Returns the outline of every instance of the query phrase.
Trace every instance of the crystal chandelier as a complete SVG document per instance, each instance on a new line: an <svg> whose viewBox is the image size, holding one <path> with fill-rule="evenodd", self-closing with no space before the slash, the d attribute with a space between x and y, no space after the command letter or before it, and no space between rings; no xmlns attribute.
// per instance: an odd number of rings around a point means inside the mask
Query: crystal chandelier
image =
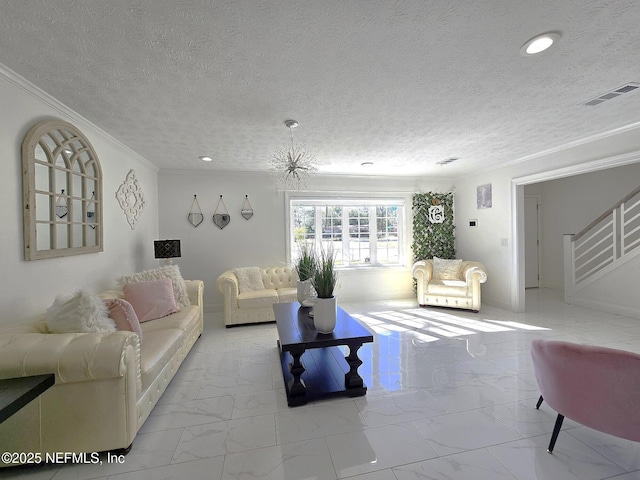
<svg viewBox="0 0 640 480"><path fill-rule="evenodd" d="M310 153L302 146L294 144L293 135L293 128L298 127L298 122L294 120L287 120L284 125L290 129L291 139L291 146L280 149L273 154L270 160L271 169L275 177L277 185L280 188L297 190L306 187L312 175L318 172L315 164L316 160L315 156Z"/></svg>

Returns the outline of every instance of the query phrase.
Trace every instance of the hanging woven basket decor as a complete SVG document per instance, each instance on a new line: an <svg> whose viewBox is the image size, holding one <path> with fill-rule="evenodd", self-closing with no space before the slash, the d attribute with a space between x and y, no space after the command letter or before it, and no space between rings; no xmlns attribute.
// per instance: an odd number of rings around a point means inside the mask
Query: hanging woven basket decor
<svg viewBox="0 0 640 480"><path fill-rule="evenodd" d="M213 221L215 225L222 229L229 224L230 220L230 216L222 195L221 194L213 216ZM224 208L224 214L220 209L221 207Z"/></svg>
<svg viewBox="0 0 640 480"><path fill-rule="evenodd" d="M194 197L188 216L188 220L195 228L202 223L204 219L204 215L203 214L196 195L194 193Z"/></svg>

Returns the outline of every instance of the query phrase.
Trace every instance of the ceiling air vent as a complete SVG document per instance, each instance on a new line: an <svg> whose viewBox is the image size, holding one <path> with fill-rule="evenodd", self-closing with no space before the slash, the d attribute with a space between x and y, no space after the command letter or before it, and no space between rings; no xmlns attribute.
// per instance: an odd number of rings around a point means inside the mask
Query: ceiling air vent
<svg viewBox="0 0 640 480"><path fill-rule="evenodd" d="M593 106L598 105L608 100L610 100L632 92L640 90L640 83L632 82L627 84L610 91L604 93L598 96L587 101L582 103L582 105L589 106Z"/></svg>
<svg viewBox="0 0 640 480"><path fill-rule="evenodd" d="M460 158L454 157L449 157L451 158L447 158L438 162L436 162L437 165L441 165L441 166L449 164L458 160Z"/></svg>

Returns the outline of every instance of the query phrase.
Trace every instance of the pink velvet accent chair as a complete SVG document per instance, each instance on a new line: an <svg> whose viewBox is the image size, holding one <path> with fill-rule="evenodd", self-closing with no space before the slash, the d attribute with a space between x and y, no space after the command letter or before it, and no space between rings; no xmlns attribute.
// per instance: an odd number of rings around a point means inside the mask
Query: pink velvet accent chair
<svg viewBox="0 0 640 480"><path fill-rule="evenodd" d="M565 416L583 425L614 436L634 441L640 441L640 355L626 351L602 347L536 339L532 341L531 351L536 377L541 393L536 408L539 408L544 399L558 414L548 451L552 452Z"/></svg>

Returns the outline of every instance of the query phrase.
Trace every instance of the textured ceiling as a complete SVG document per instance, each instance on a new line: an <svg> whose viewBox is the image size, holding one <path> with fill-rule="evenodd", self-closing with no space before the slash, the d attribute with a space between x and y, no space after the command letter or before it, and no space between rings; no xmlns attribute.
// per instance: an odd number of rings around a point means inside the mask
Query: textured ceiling
<svg viewBox="0 0 640 480"><path fill-rule="evenodd" d="M300 122L293 136L315 154L323 173L423 175L454 176L525 157L578 139L640 121L640 94L632 94L589 108L579 104L627 82L640 81L640 5L637 0L438 0L302 1L108 0L2 0L0 7L0 61L160 167L223 170L268 170L270 155L290 139L283 121L292 117ZM563 33L560 42L541 56L525 58L518 52L529 38L551 29ZM461 159L444 167L435 163L451 156ZM213 163L200 162L198 155L211 155ZM360 163L374 161L374 167L364 171Z"/></svg>

